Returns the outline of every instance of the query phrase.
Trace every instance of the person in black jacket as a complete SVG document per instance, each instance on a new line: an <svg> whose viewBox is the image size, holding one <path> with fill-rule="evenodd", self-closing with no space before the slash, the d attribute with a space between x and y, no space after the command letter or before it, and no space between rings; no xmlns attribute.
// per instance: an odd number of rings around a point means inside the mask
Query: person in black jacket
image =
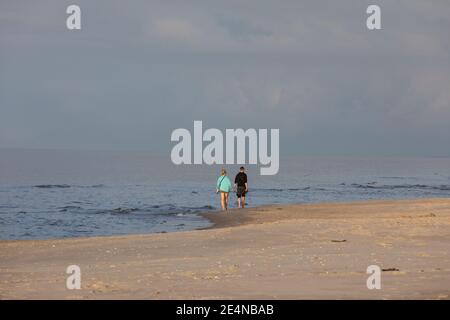
<svg viewBox="0 0 450 320"><path fill-rule="evenodd" d="M240 167L240 172L236 175L235 180L235 182L236 194L238 198L238 207L240 208L244 208L245 206L245 196L248 191L248 185L247 176L245 172L245 168L244 167Z"/></svg>

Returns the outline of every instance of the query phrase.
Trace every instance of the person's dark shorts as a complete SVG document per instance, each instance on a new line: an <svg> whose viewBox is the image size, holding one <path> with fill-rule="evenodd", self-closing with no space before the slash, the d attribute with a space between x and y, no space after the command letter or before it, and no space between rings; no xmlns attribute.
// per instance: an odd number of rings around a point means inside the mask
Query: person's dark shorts
<svg viewBox="0 0 450 320"><path fill-rule="evenodd" d="M238 185L236 194L238 198L245 197L246 192L245 190L245 186L239 186Z"/></svg>

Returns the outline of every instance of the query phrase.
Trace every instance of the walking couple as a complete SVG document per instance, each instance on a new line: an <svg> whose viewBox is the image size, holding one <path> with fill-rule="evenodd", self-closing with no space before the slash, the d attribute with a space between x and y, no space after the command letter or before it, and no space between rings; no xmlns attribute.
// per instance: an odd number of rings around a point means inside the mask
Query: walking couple
<svg viewBox="0 0 450 320"><path fill-rule="evenodd" d="M245 208L245 196L248 191L248 187L247 176L245 172L245 167L240 167L240 172L235 176L234 187L238 200L238 208ZM232 185L230 180L227 175L227 171L225 169L221 169L221 174L217 181L217 186L216 193L220 192L221 198L221 204L222 210L227 210L229 201L229 194L232 189Z"/></svg>

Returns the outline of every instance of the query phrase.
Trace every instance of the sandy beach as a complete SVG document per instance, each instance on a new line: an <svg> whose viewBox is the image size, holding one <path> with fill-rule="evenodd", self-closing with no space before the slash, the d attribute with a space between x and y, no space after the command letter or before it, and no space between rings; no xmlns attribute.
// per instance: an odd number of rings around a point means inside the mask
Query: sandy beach
<svg viewBox="0 0 450 320"><path fill-rule="evenodd" d="M450 199L422 199L395 201L375 201L305 205L276 205L204 215L215 224L211 229L184 232L114 237L78 238L52 240L0 241L0 299L450 299ZM369 265L378 265L383 269L392 270L382 272L381 290L368 290L366 284L367 277L366 270ZM81 290L66 289L66 267L77 264L81 269Z"/></svg>

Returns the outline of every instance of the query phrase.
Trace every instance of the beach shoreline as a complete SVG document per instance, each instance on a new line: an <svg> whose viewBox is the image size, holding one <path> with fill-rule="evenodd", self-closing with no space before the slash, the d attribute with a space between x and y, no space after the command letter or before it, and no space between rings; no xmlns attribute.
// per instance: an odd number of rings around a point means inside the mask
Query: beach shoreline
<svg viewBox="0 0 450 320"><path fill-rule="evenodd" d="M450 299L450 256L447 249L450 245L450 198L433 199L360 201L347 203L275 205L200 214L212 222L212 226L201 230L120 236L37 240L0 240L0 299L318 299ZM374 264L391 271L382 272L382 290L370 290L366 288L367 267ZM82 277L80 290L67 290L66 285L66 268L70 265L80 266Z"/></svg>

